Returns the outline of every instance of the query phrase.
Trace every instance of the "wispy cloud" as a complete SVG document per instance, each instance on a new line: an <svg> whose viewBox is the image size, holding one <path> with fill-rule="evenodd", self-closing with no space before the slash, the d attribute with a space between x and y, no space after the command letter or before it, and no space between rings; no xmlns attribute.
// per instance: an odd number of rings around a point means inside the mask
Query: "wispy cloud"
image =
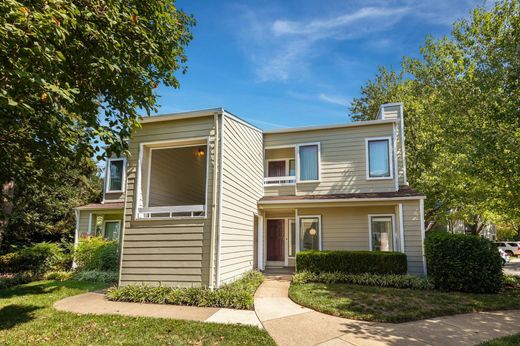
<svg viewBox="0 0 520 346"><path fill-rule="evenodd" d="M318 96L320 100L333 104L337 105L346 106L349 104L350 100L347 98L342 96L334 95L330 95L322 93L321 92Z"/></svg>

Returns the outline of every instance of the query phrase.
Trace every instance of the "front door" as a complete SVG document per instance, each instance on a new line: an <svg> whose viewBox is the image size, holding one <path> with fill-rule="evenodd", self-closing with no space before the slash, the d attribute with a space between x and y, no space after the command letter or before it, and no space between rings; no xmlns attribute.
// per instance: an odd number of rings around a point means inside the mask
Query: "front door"
<svg viewBox="0 0 520 346"><path fill-rule="evenodd" d="M267 261L284 261L284 250L285 246L284 237L284 219L277 219L275 220L267 220Z"/></svg>

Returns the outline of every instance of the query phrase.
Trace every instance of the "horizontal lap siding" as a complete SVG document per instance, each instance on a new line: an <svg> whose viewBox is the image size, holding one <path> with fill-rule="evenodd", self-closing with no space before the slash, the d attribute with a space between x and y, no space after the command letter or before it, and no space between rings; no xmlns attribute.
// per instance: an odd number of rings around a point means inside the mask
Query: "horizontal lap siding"
<svg viewBox="0 0 520 346"><path fill-rule="evenodd" d="M263 193L263 156L262 133L231 118L226 117L224 131L223 176L222 199L220 270L220 280L221 284L235 280L245 272L253 268L254 242L254 215L257 210L257 203Z"/></svg>
<svg viewBox="0 0 520 346"><path fill-rule="evenodd" d="M209 285L209 262L213 164L214 153L213 148L213 117L196 118L154 123L144 123L141 129L137 129L130 144L131 155L128 161L127 197L125 208L125 228L124 233L121 278L121 284L146 283L152 285L162 285L184 287ZM151 221L134 220L136 174L140 143L170 140L187 139L210 136L210 153L207 153L210 161L208 174L207 213L206 218L199 219L155 220Z"/></svg>
<svg viewBox="0 0 520 346"><path fill-rule="evenodd" d="M278 186L273 186L265 185L264 188L264 196L282 196L295 195L296 193L296 186L294 185Z"/></svg>
<svg viewBox="0 0 520 346"><path fill-rule="evenodd" d="M92 212L88 211L80 211L79 215L78 234L80 238L87 236L88 232L89 218Z"/></svg>
<svg viewBox="0 0 520 346"><path fill-rule="evenodd" d="M423 240L422 238L419 199L414 201L409 201L403 202L404 240L405 238L405 251L408 257L408 269L411 274L416 274L420 275L424 274Z"/></svg>
<svg viewBox="0 0 520 346"><path fill-rule="evenodd" d="M393 123L386 124L356 127L352 127L284 133L270 134L264 134L264 146L294 145L299 143L320 142L321 146L321 181L317 183L297 183L297 194L326 194L395 191L395 184L393 180L387 180L371 181L366 179L366 163L365 138L387 136L393 136Z"/></svg>
<svg viewBox="0 0 520 346"><path fill-rule="evenodd" d="M369 250L368 214L394 214L394 206L375 206L373 207L347 207L298 209L299 216L310 215L321 215L322 221L322 242L324 250Z"/></svg>

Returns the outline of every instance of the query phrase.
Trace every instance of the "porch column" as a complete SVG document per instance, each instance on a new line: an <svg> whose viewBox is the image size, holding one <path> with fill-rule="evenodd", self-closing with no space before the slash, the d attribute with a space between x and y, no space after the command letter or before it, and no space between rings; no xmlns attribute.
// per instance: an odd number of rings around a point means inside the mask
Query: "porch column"
<svg viewBox="0 0 520 346"><path fill-rule="evenodd" d="M299 209L295 208L295 230L296 234L295 239L295 254L299 252L300 250L300 224L299 219L298 210Z"/></svg>
<svg viewBox="0 0 520 346"><path fill-rule="evenodd" d="M258 214L258 219L257 229L258 245L258 269L260 270L264 270L263 253L263 232L264 226L263 228L264 219L263 215Z"/></svg>
<svg viewBox="0 0 520 346"><path fill-rule="evenodd" d="M399 228L400 252L405 253L404 231L404 221L403 204L399 202L398 208Z"/></svg>
<svg viewBox="0 0 520 346"><path fill-rule="evenodd" d="M92 235L92 222L93 214L91 211L88 215L88 224L87 235L90 236Z"/></svg>

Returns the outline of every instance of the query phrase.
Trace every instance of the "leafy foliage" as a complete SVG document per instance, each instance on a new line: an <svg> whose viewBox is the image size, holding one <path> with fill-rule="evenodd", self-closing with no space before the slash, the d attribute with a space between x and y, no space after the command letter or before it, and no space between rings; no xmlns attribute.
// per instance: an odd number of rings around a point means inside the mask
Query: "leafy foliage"
<svg viewBox="0 0 520 346"><path fill-rule="evenodd" d="M429 274L436 288L445 291L457 291L477 293L496 293L502 288L502 261L496 246L490 241L480 237L461 234L452 234L445 232L433 232L425 239L425 253Z"/></svg>
<svg viewBox="0 0 520 346"><path fill-rule="evenodd" d="M41 277L47 272L51 270L62 270L67 263L63 250L58 244L48 243L39 243L32 246L24 248L15 252L6 254L0 257L0 272L5 273L28 273L33 276L37 277Z"/></svg>
<svg viewBox="0 0 520 346"><path fill-rule="evenodd" d="M263 275L256 271L251 271L242 278L232 283L223 286L217 290L211 290L205 287L180 288L176 288L161 286L135 285L128 285L117 288L110 288L107 293L108 299L118 301L183 305L187 305L205 307L217 307L241 309L252 309L254 302L254 294L259 285L263 282Z"/></svg>
<svg viewBox="0 0 520 346"><path fill-rule="evenodd" d="M412 186L427 195L425 219L430 229L435 223L461 219L471 226L472 233L478 234L487 220L520 223L520 142L520 55L517 50L520 45L520 3L516 0L500 0L489 10L483 7L475 9L469 18L454 22L451 36L438 39L428 38L421 49L422 59L404 57L400 73L381 68L373 81L369 81L361 90L362 96L351 103L351 112L355 120L374 119L379 104L387 102L403 102L405 106L404 112L408 177Z"/></svg>
<svg viewBox="0 0 520 346"><path fill-rule="evenodd" d="M90 270L82 271L74 274L71 278L75 281L96 282L111 284L116 284L118 281L118 273L115 271L106 271Z"/></svg>
<svg viewBox="0 0 520 346"><path fill-rule="evenodd" d="M337 272L353 274L369 273L378 274L407 274L407 258L405 254L398 252L366 251L313 251L305 251L297 253L296 258L296 268L298 272L305 271L316 273L333 272Z"/></svg>
<svg viewBox="0 0 520 346"><path fill-rule="evenodd" d="M63 281L70 280L73 276L74 273L69 271L54 271L46 274L45 277L46 280Z"/></svg>
<svg viewBox="0 0 520 346"><path fill-rule="evenodd" d="M365 273L363 274L350 274L338 272L324 272L322 273L300 272L295 274L292 280L293 284L303 284L311 282L331 284L338 283L360 285L383 287L405 288L426 290L430 290L434 288L432 283L427 278L409 275L385 274L386 275Z"/></svg>
<svg viewBox="0 0 520 346"><path fill-rule="evenodd" d="M0 289L3 289L18 285L27 283L35 280L34 276L32 274L28 273L17 273L15 274L6 274L0 275Z"/></svg>
<svg viewBox="0 0 520 346"><path fill-rule="evenodd" d="M118 272L119 268L119 244L114 241L110 241L106 240L101 237L92 237L81 240L75 250L74 257L77 268L78 271L103 271Z"/></svg>

